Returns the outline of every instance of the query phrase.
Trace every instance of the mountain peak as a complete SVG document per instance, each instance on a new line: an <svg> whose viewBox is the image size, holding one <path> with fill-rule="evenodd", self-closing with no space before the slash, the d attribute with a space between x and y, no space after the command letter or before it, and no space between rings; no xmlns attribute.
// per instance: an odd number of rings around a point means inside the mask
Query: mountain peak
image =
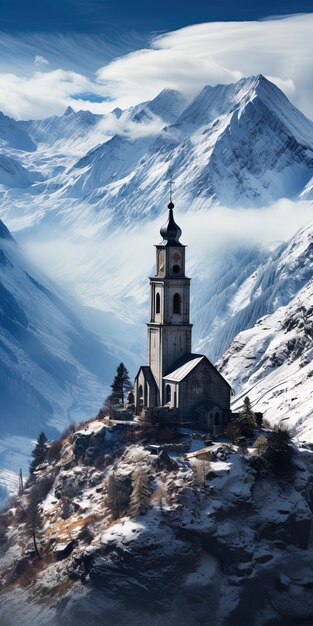
<svg viewBox="0 0 313 626"><path fill-rule="evenodd" d="M10 240L11 241L15 241L13 237L8 229L2 221L0 218L0 239Z"/></svg>
<svg viewBox="0 0 313 626"><path fill-rule="evenodd" d="M70 106L68 106L65 111L63 115L66 116L68 116L75 113L74 109Z"/></svg>

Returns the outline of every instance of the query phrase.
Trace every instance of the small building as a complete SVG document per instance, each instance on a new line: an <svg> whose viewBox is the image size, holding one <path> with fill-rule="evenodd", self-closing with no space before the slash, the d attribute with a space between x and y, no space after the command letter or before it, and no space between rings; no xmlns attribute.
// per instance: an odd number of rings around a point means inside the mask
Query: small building
<svg viewBox="0 0 313 626"><path fill-rule="evenodd" d="M185 255L186 247L180 241L182 231L175 222L173 213L174 205L171 201L168 206L169 211L167 223L160 230L162 241L156 247L156 275L150 278L150 320L147 325L148 337L148 364L140 367L135 379L134 393L136 414L140 415L146 409L153 407L166 407L174 412L181 421L191 421L214 432L223 431L231 416L230 405L231 387L205 355L193 354L192 349L192 325L190 321L190 280L185 273Z"/></svg>

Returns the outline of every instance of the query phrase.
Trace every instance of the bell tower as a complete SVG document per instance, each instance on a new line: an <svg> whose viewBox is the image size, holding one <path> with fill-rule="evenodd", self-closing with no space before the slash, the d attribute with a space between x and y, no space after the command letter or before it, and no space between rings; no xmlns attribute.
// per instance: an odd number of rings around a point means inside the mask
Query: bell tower
<svg viewBox="0 0 313 626"><path fill-rule="evenodd" d="M154 277L150 277L151 300L150 321L147 325L148 333L148 363L155 379L159 392L157 403L162 406L165 402L165 397L163 381L163 377L175 368L176 363L186 354L191 353L192 337L192 326L190 322L190 279L185 274L185 253L186 247L179 242L182 232L180 228L175 222L173 213L174 205L170 196L168 219L160 231L162 242L156 246L156 273Z"/></svg>

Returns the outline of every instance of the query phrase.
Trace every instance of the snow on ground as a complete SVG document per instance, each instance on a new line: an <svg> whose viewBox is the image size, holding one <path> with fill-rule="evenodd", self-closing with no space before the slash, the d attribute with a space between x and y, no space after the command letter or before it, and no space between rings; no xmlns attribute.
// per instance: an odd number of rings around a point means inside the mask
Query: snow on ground
<svg viewBox="0 0 313 626"><path fill-rule="evenodd" d="M221 371L236 392L232 406L233 410L238 410L242 405L244 397L248 395L252 402L253 408L264 413L264 417L274 424L282 422L295 431L300 440L313 441L313 376L312 355L313 283L311 280L288 305L279 309L273 314L260 319L252 329L239 334L220 362Z"/></svg>

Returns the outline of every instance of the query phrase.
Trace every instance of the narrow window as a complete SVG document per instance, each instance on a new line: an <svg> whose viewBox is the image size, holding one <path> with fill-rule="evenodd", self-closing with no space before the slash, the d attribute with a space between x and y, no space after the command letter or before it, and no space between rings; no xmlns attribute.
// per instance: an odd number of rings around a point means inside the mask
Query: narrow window
<svg viewBox="0 0 313 626"><path fill-rule="evenodd" d="M144 389L144 406L148 406L148 390L147 383L145 380Z"/></svg>
<svg viewBox="0 0 313 626"><path fill-rule="evenodd" d="M167 393L165 393L166 397L166 404L170 403L171 399L171 387L168 383L166 386L165 392Z"/></svg>
<svg viewBox="0 0 313 626"><path fill-rule="evenodd" d="M160 295L158 292L156 295L156 314L159 314L160 312Z"/></svg>
<svg viewBox="0 0 313 626"><path fill-rule="evenodd" d="M181 314L181 298L179 294L177 293L175 293L173 299L173 313L176 314Z"/></svg>

